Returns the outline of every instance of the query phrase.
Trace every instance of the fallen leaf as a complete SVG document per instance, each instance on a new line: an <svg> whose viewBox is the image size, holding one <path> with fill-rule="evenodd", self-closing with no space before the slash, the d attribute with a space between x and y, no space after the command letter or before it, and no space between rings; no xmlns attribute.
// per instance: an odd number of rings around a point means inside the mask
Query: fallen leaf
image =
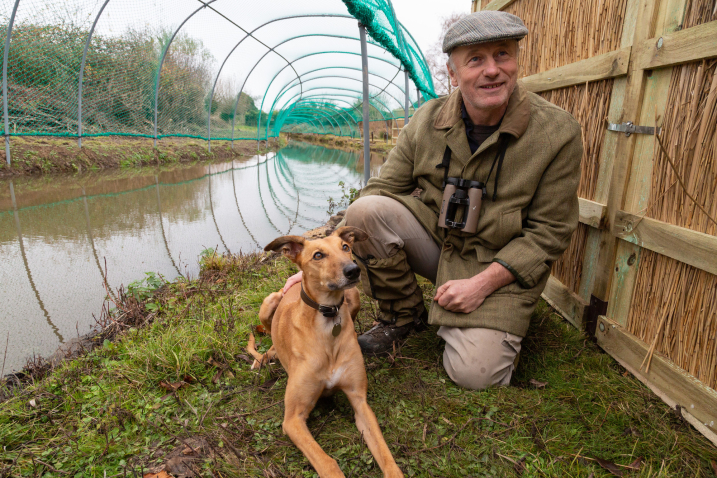
<svg viewBox="0 0 717 478"><path fill-rule="evenodd" d="M195 378L187 374L185 374L183 378L185 382L190 383L190 384L195 382L196 380Z"/></svg>
<svg viewBox="0 0 717 478"><path fill-rule="evenodd" d="M31 407L36 407L36 401L34 398L32 399L28 402Z"/></svg>
<svg viewBox="0 0 717 478"><path fill-rule="evenodd" d="M256 328L256 332L259 334L265 335L268 333L263 325L257 325Z"/></svg>
<svg viewBox="0 0 717 478"><path fill-rule="evenodd" d="M529 381L529 383L538 389L543 389L547 386L548 382L542 382L531 378Z"/></svg>
<svg viewBox="0 0 717 478"><path fill-rule="evenodd" d="M253 363L253 359L248 356L244 354L238 354L233 357L237 360L243 360L251 364Z"/></svg>
<svg viewBox="0 0 717 478"><path fill-rule="evenodd" d="M171 393L175 392L182 387L188 383L184 381L170 383L162 381L159 383L160 387L166 390Z"/></svg>
<svg viewBox="0 0 717 478"><path fill-rule="evenodd" d="M595 457L595 461L597 461L599 465L611 473L615 476L622 477L623 473L621 469L615 464L609 461L605 460Z"/></svg>
<svg viewBox="0 0 717 478"><path fill-rule="evenodd" d="M641 466L643 461L643 457L638 457L629 465L628 464L626 468L634 470L639 470Z"/></svg>
<svg viewBox="0 0 717 478"><path fill-rule="evenodd" d="M270 390L277 381L278 377L276 378L271 378L267 380L258 387L259 388L265 391L266 391Z"/></svg>

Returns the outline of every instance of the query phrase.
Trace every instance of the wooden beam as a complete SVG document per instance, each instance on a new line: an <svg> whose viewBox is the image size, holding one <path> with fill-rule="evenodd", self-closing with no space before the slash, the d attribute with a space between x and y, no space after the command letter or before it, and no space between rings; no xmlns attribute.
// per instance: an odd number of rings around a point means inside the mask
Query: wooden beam
<svg viewBox="0 0 717 478"><path fill-rule="evenodd" d="M648 374L639 368L648 352L649 345L628 332L620 325L600 315L596 331L596 338L599 345L629 371L652 390L673 409L679 404L679 413L717 446L717 391L710 388L666 358L654 353Z"/></svg>
<svg viewBox="0 0 717 478"><path fill-rule="evenodd" d="M515 2L517 0L493 0L484 7L483 10L502 10L509 6L511 4Z"/></svg>
<svg viewBox="0 0 717 478"><path fill-rule="evenodd" d="M540 92L550 90L626 75L628 71L628 66L632 47L625 47L618 50L586 59L526 77L521 80L527 90L534 92Z"/></svg>
<svg viewBox="0 0 717 478"><path fill-rule="evenodd" d="M717 275L717 236L706 234L650 218L638 216L619 210L612 232L615 236L631 243L688 264L697 268Z"/></svg>
<svg viewBox="0 0 717 478"><path fill-rule="evenodd" d="M607 210L607 206L599 203L582 198L579 198L579 221L584 224L599 229L604 227Z"/></svg>
<svg viewBox="0 0 717 478"><path fill-rule="evenodd" d="M708 58L717 57L717 20L679 31L663 35L658 38L652 38L644 41L637 45L635 51L635 62L638 67L644 69L649 69L676 65Z"/></svg>
<svg viewBox="0 0 717 478"><path fill-rule="evenodd" d="M551 275L542 294L543 298L565 318L580 330L584 330L584 325L583 320L586 308L589 304L579 296L570 290L556 278Z"/></svg>

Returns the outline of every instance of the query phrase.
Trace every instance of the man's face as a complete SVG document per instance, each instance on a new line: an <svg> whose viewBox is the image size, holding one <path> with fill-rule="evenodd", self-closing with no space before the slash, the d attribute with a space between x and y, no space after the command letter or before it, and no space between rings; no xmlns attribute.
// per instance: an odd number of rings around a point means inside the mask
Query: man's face
<svg viewBox="0 0 717 478"><path fill-rule="evenodd" d="M506 106L509 99L517 83L518 69L517 57L518 51L517 41L513 40L499 41L473 45L458 46L451 52L452 68L449 61L448 69L451 79L452 85L459 88L469 110L472 108L481 113L487 113Z"/></svg>

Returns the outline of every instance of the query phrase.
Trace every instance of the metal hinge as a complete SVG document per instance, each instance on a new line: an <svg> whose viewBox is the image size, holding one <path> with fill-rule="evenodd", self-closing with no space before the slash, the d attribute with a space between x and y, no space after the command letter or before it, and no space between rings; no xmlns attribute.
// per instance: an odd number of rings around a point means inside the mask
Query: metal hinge
<svg viewBox="0 0 717 478"><path fill-rule="evenodd" d="M632 133L654 135L656 129L658 135L661 131L661 128L657 127L658 128L647 126L636 126L631 122L626 122L620 124L612 123L608 123L608 130L618 132L623 132L628 138Z"/></svg>

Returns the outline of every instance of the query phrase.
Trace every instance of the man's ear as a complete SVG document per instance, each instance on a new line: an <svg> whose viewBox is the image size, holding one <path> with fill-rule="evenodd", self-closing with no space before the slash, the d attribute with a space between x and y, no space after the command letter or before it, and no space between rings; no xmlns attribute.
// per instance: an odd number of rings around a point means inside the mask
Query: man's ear
<svg viewBox="0 0 717 478"><path fill-rule="evenodd" d="M267 251L281 252L285 256L289 258L292 262L296 262L298 256L304 248L305 238L300 236L289 235L280 237L274 240L263 249Z"/></svg>
<svg viewBox="0 0 717 478"><path fill-rule="evenodd" d="M343 240L351 244L355 242L367 240L369 236L366 232L359 228L348 226L343 226L345 227L338 228L332 235L340 237Z"/></svg>

